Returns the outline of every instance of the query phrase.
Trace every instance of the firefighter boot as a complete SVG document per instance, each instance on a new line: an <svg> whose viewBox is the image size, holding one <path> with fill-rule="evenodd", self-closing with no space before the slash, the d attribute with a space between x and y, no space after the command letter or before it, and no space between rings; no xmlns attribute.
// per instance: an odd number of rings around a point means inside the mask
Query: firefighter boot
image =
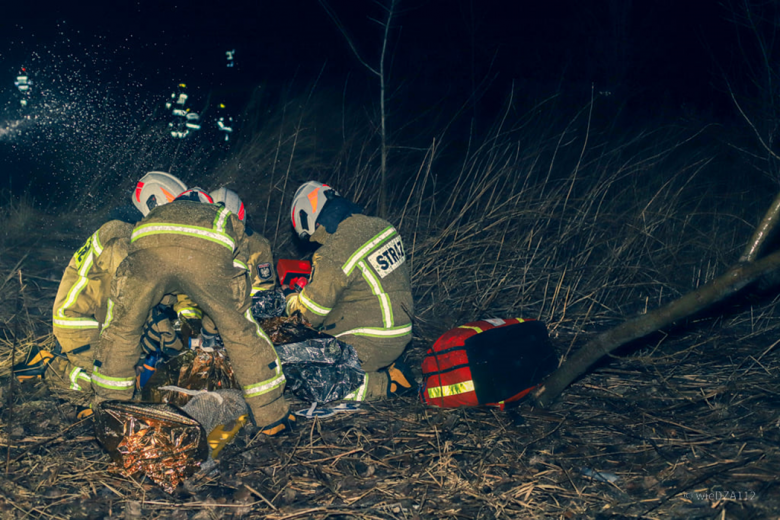
<svg viewBox="0 0 780 520"><path fill-rule="evenodd" d="M25 361L20 362L13 366L13 372L19 382L22 382L33 379L41 379L45 372L50 361L55 357L56 353L40 349L37 345L33 345Z"/></svg>
<svg viewBox="0 0 780 520"><path fill-rule="evenodd" d="M279 436L293 431L296 422L296 418L294 414L288 412L286 416L275 422L262 428L261 433L268 436Z"/></svg>
<svg viewBox="0 0 780 520"><path fill-rule="evenodd" d="M414 390L415 380L408 366L401 361L397 361L386 369L388 376L388 386L387 393L388 397L395 395L400 396L409 394Z"/></svg>

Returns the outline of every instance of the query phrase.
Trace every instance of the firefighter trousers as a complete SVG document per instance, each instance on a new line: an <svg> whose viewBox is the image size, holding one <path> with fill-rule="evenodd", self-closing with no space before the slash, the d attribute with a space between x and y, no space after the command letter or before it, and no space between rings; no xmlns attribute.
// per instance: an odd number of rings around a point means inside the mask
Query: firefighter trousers
<svg viewBox="0 0 780 520"><path fill-rule="evenodd" d="M279 420L289 411L282 394L285 382L280 362L271 342L252 317L249 275L245 269L234 266L229 252L209 252L181 247L158 247L132 251L119 267L112 283L106 321L102 332L92 377L92 385L99 399L131 399L133 391L134 366L141 353L139 342L149 310L160 302L166 293L186 293L216 324L256 424L261 427Z"/></svg>
<svg viewBox="0 0 780 520"><path fill-rule="evenodd" d="M393 364L402 354L411 337L410 335L397 338L379 338L350 334L336 335L339 340L354 346L362 367L365 372L364 384L351 394L347 399L359 401L371 401L378 400L388 397L389 377L386 368Z"/></svg>

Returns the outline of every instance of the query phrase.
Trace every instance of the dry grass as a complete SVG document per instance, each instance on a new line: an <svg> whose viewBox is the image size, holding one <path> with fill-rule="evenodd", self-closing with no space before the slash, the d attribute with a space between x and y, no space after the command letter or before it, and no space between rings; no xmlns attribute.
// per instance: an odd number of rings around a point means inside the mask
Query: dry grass
<svg viewBox="0 0 780 520"><path fill-rule="evenodd" d="M110 472L108 456L97 445L88 424L71 427L72 409L50 397L42 386L25 385L15 390L13 416L4 408L0 430L1 456L10 445L9 473L0 477L0 516L11 518L99 518L122 514L127 518L474 518L764 518L780 509L778 484L780 428L776 301L766 296L732 302L632 345L571 387L552 411L533 410L527 405L509 413L480 409L442 411L405 399L366 405L363 413L304 424L294 435L279 440L241 437L224 451L218 474L207 477L187 493L171 497L151 483L126 480ZM545 105L518 116L510 109L481 143L473 141L454 163L445 137L438 136L427 151L417 152L417 170L397 173L392 218L405 237L413 275L417 316L416 339L406 358L416 361L439 332L459 323L487 317L525 316L546 320L561 356L623 318L656 306L706 282L734 262L765 208L753 178L736 183L719 169L719 157L704 135L674 126L619 138L593 126L589 106L558 125ZM264 233L275 242L277 254L292 251L284 209L299 181L318 174L327 155L316 152L306 103L283 109L274 134L260 132L209 180L230 183L251 202ZM0 251L0 303L5 341L0 340L0 383L7 403L9 354L16 334L18 351L46 343L55 284L49 274L65 265L68 254L43 241L26 254L9 239ZM370 208L376 201L371 191L377 160L370 131L345 141L326 179ZM17 313L19 266L25 277L23 312ZM605 482L584 475L590 470L616 475L617 481ZM4 226L16 217L4 210Z"/></svg>

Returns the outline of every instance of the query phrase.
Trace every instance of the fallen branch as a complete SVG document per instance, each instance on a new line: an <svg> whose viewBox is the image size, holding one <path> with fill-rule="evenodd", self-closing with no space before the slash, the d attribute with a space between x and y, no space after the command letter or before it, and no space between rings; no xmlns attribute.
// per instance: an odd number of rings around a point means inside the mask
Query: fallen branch
<svg viewBox="0 0 780 520"><path fill-rule="evenodd" d="M552 374L532 396L536 403L543 408L549 406L571 382L584 373L599 359L627 343L651 333L702 310L734 294L763 275L780 268L780 251L751 263L741 263L732 267L724 274L703 286L660 308L632 319L598 336L584 346Z"/></svg>

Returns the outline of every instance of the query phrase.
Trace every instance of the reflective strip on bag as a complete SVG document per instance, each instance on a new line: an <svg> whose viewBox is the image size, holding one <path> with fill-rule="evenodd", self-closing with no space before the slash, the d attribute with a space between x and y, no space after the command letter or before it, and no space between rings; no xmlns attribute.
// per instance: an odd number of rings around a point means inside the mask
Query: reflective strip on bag
<svg viewBox="0 0 780 520"><path fill-rule="evenodd" d="M78 318L56 317L53 320L53 325L60 328L77 329L97 329L101 325L96 321L89 318Z"/></svg>
<svg viewBox="0 0 780 520"><path fill-rule="evenodd" d="M199 238L214 242L224 246L233 252L235 249L235 242L232 237L224 233L207 228L198 226L191 226L176 224L146 224L137 227L133 232L131 236L131 242L134 242L140 238L147 236L159 234L175 234Z"/></svg>
<svg viewBox="0 0 780 520"><path fill-rule="evenodd" d="M457 328L470 329L474 330L478 333L482 333L484 331L480 327L463 325L464 326L460 326Z"/></svg>
<svg viewBox="0 0 780 520"><path fill-rule="evenodd" d="M461 394L475 390L473 380L463 382L449 385L428 388L427 391L429 398L438 398L452 396Z"/></svg>
<svg viewBox="0 0 780 520"><path fill-rule="evenodd" d="M243 391L245 398L256 397L272 391L285 383L286 379L283 373L280 373L267 381L253 385L244 386ZM278 362L277 360L277 366L280 366Z"/></svg>
<svg viewBox="0 0 780 520"><path fill-rule="evenodd" d="M359 262L374 249L397 234L396 230L391 226L389 226L363 245L354 253L349 258L342 268L343 271L348 277Z"/></svg>
<svg viewBox="0 0 780 520"><path fill-rule="evenodd" d="M336 338L346 335L353 335L375 337L400 337L412 333L412 324L388 328L378 328L366 327L353 329L335 335Z"/></svg>
<svg viewBox="0 0 780 520"><path fill-rule="evenodd" d="M332 309L321 306L314 302L312 300L305 296L303 292L300 292L297 296L301 304L313 313L322 316L326 316L330 313Z"/></svg>
<svg viewBox="0 0 780 520"><path fill-rule="evenodd" d="M394 321L391 302L388 294L384 292L381 283L364 261L360 261L357 265L366 281L372 289L372 293L378 297L382 315L383 323L386 329L394 326Z"/></svg>
<svg viewBox="0 0 780 520"><path fill-rule="evenodd" d="M128 390L132 392L134 390L135 382L135 377L123 378L111 377L99 373L97 367L93 367L93 371L91 377L91 381L98 386L104 388L111 390L125 391Z"/></svg>

